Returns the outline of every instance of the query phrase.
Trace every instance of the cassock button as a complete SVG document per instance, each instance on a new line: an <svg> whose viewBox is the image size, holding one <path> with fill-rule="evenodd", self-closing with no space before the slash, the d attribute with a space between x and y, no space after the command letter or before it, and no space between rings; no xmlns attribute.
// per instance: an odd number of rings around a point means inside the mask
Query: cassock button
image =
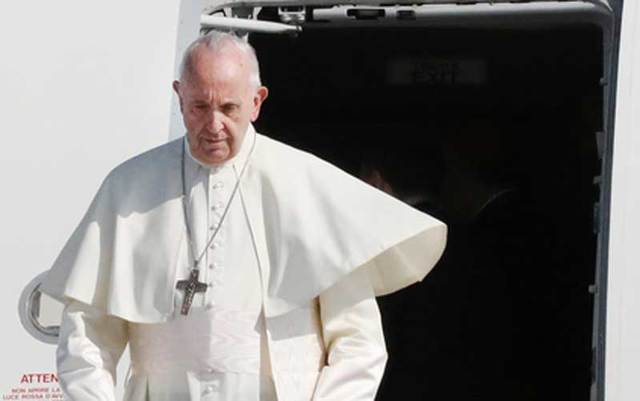
<svg viewBox="0 0 640 401"><path fill-rule="evenodd" d="M208 267L210 267L208 268L212 270L216 268L216 264L212 263L211 265L210 263Z"/></svg>
<svg viewBox="0 0 640 401"><path fill-rule="evenodd" d="M224 186L223 182L218 182L220 181L216 182L212 185L213 189L219 189L224 187Z"/></svg>
<svg viewBox="0 0 640 401"><path fill-rule="evenodd" d="M224 206L222 202L217 202L212 206L212 210L216 210L220 209Z"/></svg>
<svg viewBox="0 0 640 401"><path fill-rule="evenodd" d="M213 392L215 390L214 387L209 385L210 386L206 386L204 390L204 394L209 394Z"/></svg>

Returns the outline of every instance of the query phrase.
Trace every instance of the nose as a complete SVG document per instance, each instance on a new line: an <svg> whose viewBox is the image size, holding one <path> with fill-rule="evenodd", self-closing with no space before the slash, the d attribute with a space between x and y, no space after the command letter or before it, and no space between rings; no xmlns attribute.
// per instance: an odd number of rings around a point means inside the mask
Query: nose
<svg viewBox="0 0 640 401"><path fill-rule="evenodd" d="M223 126L221 113L215 110L210 113L209 112L209 117L206 126L207 130L211 132L212 133L216 134L222 131Z"/></svg>

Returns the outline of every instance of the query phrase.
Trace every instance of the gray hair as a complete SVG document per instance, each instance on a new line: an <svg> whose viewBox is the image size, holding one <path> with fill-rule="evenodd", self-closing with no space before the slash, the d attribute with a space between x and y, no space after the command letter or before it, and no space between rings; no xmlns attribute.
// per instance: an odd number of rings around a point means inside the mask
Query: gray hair
<svg viewBox="0 0 640 401"><path fill-rule="evenodd" d="M217 51L230 44L234 46L245 53L250 64L251 72L250 78L251 84L257 87L261 86L260 70L258 61L255 50L249 43L236 35L232 33L223 32L214 30L205 35L201 36L190 44L185 51L182 58L179 69L179 74L180 80L184 80L192 70L193 54L200 46L204 46L213 52Z"/></svg>

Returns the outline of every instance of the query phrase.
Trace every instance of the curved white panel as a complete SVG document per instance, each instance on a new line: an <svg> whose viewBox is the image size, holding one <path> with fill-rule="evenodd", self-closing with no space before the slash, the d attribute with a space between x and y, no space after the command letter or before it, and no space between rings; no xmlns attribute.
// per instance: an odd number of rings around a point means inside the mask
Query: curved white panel
<svg viewBox="0 0 640 401"><path fill-rule="evenodd" d="M18 311L30 296L27 286L36 287L35 276L48 269L88 206L101 181L110 169L130 156L167 141L172 113L172 97L171 82L174 77L179 37L196 36L199 25L183 14L192 11L196 2L160 2L152 0L98 2L82 0L54 1L32 1L0 2L0 128L3 136L0 151L0 181L3 186L0 207L0 246L3 261L0 294L0 315L3 319L3 333L0 345L0 400L40 391L44 399L60 399L55 378L55 346L42 341L27 313L22 313L22 323ZM39 318L45 328L55 327L55 313L48 305L40 310ZM120 365L120 379L129 365L126 356Z"/></svg>
<svg viewBox="0 0 640 401"><path fill-rule="evenodd" d="M640 181L638 177L640 169L640 32L637 25L640 20L640 4L636 1L625 1L624 3L617 88L617 105L615 126L613 174L612 180L607 312L605 385L606 401L637 401L640 397L640 381L637 376L640 371L640 196Z"/></svg>

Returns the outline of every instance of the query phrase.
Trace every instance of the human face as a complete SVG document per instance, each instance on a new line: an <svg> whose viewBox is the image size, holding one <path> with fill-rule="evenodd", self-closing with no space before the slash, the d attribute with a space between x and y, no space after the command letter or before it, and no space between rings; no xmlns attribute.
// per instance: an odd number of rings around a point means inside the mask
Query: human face
<svg viewBox="0 0 640 401"><path fill-rule="evenodd" d="M260 107L268 93L265 87L256 88L251 82L251 69L248 57L243 51L230 44L214 52L203 46L196 50L192 56L192 70L180 81L175 81L173 87L179 97L183 120L186 128L192 155L203 163L214 165L222 164L236 155L240 149L249 124L258 118Z"/></svg>

